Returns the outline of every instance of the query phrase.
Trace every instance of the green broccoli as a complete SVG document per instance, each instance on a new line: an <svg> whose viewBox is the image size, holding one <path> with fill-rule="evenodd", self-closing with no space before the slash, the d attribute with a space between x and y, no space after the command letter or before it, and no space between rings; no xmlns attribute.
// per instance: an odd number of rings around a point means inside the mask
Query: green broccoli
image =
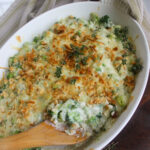
<svg viewBox="0 0 150 150"><path fill-rule="evenodd" d="M137 74L142 70L143 66L138 62L135 64L133 64L130 70L135 76Z"/></svg>
<svg viewBox="0 0 150 150"><path fill-rule="evenodd" d="M112 21L111 21L109 16L107 15L104 16L99 19L99 23L100 25L104 25L105 28L110 28L112 25Z"/></svg>
<svg viewBox="0 0 150 150"><path fill-rule="evenodd" d="M127 41L128 28L126 27L124 27L120 28L122 27L118 27L114 29L114 34L115 34L117 39L122 41L123 42Z"/></svg>

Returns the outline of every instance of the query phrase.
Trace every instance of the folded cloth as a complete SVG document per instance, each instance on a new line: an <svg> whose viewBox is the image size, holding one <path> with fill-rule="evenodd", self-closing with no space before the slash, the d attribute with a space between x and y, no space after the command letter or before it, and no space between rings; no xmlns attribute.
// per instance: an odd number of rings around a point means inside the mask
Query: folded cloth
<svg viewBox="0 0 150 150"><path fill-rule="evenodd" d="M12 34L26 23L35 17L46 11L58 6L63 5L69 3L81 1L86 1L84 0L15 0L15 1L2 17L0 19L0 48L4 43ZM150 44L150 17L144 5L142 0L118 0L119 2L122 1L123 3L127 3L128 5L129 14L135 18L140 23L144 30L146 34L147 38ZM103 0L99 0L101 1Z"/></svg>
<svg viewBox="0 0 150 150"><path fill-rule="evenodd" d="M145 6L144 7L144 3L143 0L124 0L129 4L131 13L136 17L135 19L139 22L143 29L146 35L149 45L150 47L150 15L147 10Z"/></svg>
<svg viewBox="0 0 150 150"><path fill-rule="evenodd" d="M58 6L63 5L69 3L81 1L85 1L83 0L46 0L16 0L4 14L0 19L0 48L4 43L12 34L29 21L35 17L46 11Z"/></svg>

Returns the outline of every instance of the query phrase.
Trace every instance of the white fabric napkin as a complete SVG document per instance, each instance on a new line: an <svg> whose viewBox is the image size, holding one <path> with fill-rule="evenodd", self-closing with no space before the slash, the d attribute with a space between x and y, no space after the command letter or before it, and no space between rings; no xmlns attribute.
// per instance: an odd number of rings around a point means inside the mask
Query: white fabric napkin
<svg viewBox="0 0 150 150"><path fill-rule="evenodd" d="M4 43L12 34L26 23L35 17L46 11L58 6L73 2L84 1L86 0L15 0L15 1L2 17L0 17L0 48ZM130 15L134 16L139 23L140 23L144 30L150 45L150 16L147 11L142 0L119 0L121 1L128 4L129 5L128 10L129 8Z"/></svg>
<svg viewBox="0 0 150 150"><path fill-rule="evenodd" d="M141 25L147 37L147 39L150 47L150 15L147 10L145 6L144 7L144 3L143 0L126 0L129 5L132 12L136 18L136 19Z"/></svg>
<svg viewBox="0 0 150 150"><path fill-rule="evenodd" d="M4 14L4 15L0 17L0 48L8 38L16 31L26 23L35 17L46 11L58 6L63 5L69 3L81 1L85 1L83 0L15 0L15 1L10 7Z"/></svg>

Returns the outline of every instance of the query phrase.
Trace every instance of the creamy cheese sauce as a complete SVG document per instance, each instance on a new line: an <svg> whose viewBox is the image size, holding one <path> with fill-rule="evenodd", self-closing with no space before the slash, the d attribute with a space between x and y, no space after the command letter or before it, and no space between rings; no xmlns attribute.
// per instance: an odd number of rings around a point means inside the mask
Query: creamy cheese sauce
<svg viewBox="0 0 150 150"><path fill-rule="evenodd" d="M94 14L91 14L89 20L82 19L70 16L55 23L49 30L34 38L32 42L25 43L17 54L9 59L9 70L4 78L0 81L0 136L4 137L18 133L28 129L34 126L38 123L46 119L48 119L55 124L57 128L63 129L67 133L71 135L76 134L80 131L85 135L91 136L95 132L99 132L104 129L108 118L117 118L123 110L127 107L132 92L135 86L135 80L138 73L142 68L141 64L135 53L136 49L133 43L128 37L128 31L126 27L122 27L118 25L113 24L109 17L105 16L101 18Z"/></svg>

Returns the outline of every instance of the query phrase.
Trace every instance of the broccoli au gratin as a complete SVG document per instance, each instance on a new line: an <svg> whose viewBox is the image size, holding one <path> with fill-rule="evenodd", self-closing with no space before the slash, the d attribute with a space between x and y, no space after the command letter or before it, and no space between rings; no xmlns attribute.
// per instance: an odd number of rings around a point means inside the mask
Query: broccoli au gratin
<svg viewBox="0 0 150 150"><path fill-rule="evenodd" d="M117 25L114 24L107 15L100 18L92 12L88 20L83 19L70 16L57 22L41 35L35 37L32 42L25 43L20 49L18 53L9 59L9 69L5 76L0 83L0 136L4 137L18 133L36 125L38 123L46 119L50 120L57 128L62 130L71 135L81 132L85 135L90 136L95 132L99 132L104 130L106 122L110 118L114 119L120 115L122 111L126 108L131 98L131 94L135 86L136 75L139 73L142 68L141 62L136 56L136 48L128 34L128 28Z"/></svg>

